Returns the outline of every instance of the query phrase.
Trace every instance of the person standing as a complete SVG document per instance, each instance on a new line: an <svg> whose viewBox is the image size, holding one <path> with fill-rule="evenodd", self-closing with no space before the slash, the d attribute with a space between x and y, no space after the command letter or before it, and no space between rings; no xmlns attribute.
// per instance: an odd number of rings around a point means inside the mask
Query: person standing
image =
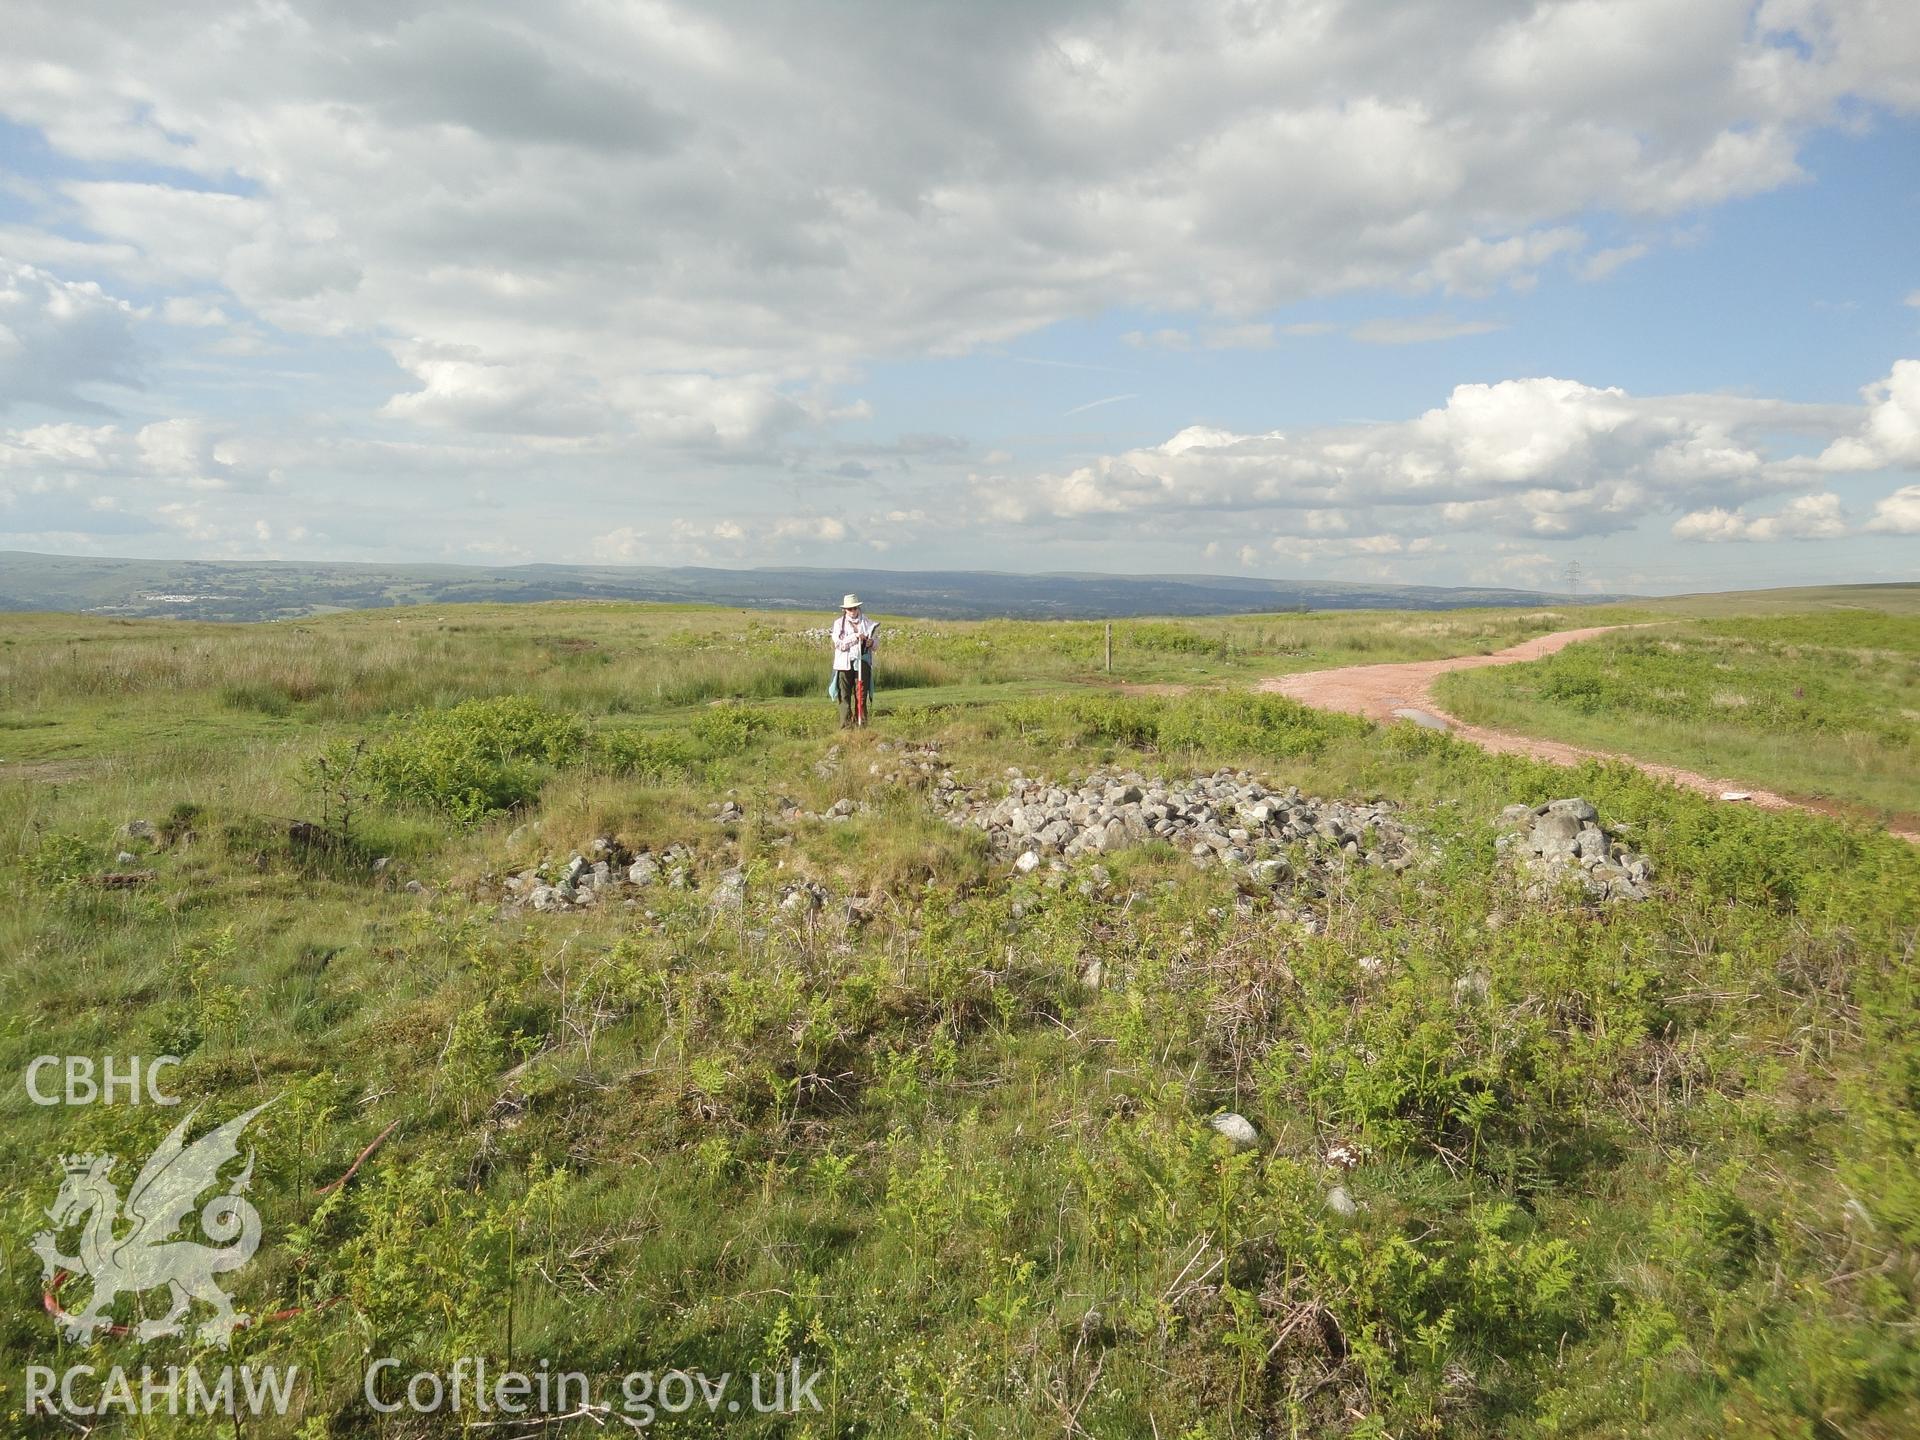
<svg viewBox="0 0 1920 1440"><path fill-rule="evenodd" d="M850 592L843 597L842 609L829 631L835 673L833 690L839 704L842 729L851 725L865 727L872 688L873 657L878 625L864 615L861 599Z"/></svg>

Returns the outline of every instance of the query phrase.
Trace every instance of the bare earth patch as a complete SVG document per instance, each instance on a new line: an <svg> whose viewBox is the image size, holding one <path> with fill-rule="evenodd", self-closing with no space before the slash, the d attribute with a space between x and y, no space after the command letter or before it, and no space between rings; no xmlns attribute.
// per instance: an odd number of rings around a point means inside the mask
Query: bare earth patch
<svg viewBox="0 0 1920 1440"><path fill-rule="evenodd" d="M0 782L12 781L37 784L62 784L89 779L98 768L97 764L78 761L0 762Z"/></svg>

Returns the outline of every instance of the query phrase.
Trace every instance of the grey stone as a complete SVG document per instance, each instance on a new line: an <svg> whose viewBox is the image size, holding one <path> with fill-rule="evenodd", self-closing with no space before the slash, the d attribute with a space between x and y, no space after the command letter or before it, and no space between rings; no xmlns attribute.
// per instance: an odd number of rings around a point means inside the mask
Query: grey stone
<svg viewBox="0 0 1920 1440"><path fill-rule="evenodd" d="M1335 1185L1329 1188L1326 1197L1326 1206L1336 1214L1345 1217L1352 1217L1358 1213L1358 1206L1344 1185Z"/></svg>
<svg viewBox="0 0 1920 1440"><path fill-rule="evenodd" d="M1550 813L1536 821L1532 834L1532 849L1545 856L1563 856L1571 854L1582 827L1577 817L1564 813Z"/></svg>
<svg viewBox="0 0 1920 1440"><path fill-rule="evenodd" d="M1022 874L1029 874L1038 868L1041 862L1040 857L1034 850L1030 849L1021 853L1014 862L1014 868Z"/></svg>
<svg viewBox="0 0 1920 1440"><path fill-rule="evenodd" d="M126 823L122 828L122 834L131 839L152 841L157 838L157 830L152 822L144 819L134 819Z"/></svg>
<svg viewBox="0 0 1920 1440"><path fill-rule="evenodd" d="M1258 1134L1253 1125L1244 1117L1231 1111L1214 1115L1209 1121L1210 1128L1227 1138L1237 1150L1249 1150L1258 1145Z"/></svg>

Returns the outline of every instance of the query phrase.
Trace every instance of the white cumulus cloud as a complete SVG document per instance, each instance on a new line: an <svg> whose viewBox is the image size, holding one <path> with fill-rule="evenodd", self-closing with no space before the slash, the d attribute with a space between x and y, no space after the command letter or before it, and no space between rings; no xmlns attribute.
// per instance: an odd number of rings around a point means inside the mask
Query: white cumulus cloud
<svg viewBox="0 0 1920 1440"><path fill-rule="evenodd" d="M1849 532L1838 496L1829 492L1793 498L1778 513L1752 516L1718 507L1685 515L1673 524L1673 533L1678 539L1711 542L1766 542L1782 540L1814 540L1839 538Z"/></svg>
<svg viewBox="0 0 1920 1440"><path fill-rule="evenodd" d="M1770 432L1802 430L1824 439L1851 426L1858 413L1845 408L1709 396L1636 397L1623 390L1550 377L1456 386L1446 402L1411 420L1254 434L1191 426L1160 445L1129 451L1014 486L997 477L975 479L974 501L1003 520L1195 513L1250 516L1290 534L1342 531L1416 534L1444 529L1560 538L1627 528L1658 511L1804 487L1811 461L1769 458L1762 445Z"/></svg>
<svg viewBox="0 0 1920 1440"><path fill-rule="evenodd" d="M96 282L68 282L34 266L11 262L0 256L0 412L19 404L34 403L61 410L101 412L109 408L86 391L96 384L134 385L139 382L139 349L134 330L135 307L106 293Z"/></svg>
<svg viewBox="0 0 1920 1440"><path fill-rule="evenodd" d="M541 9L326 6L304 0L259 7L22 1L10 8L0 116L42 132L57 154L88 165L161 165L172 179L69 179L50 186L31 239L53 253L187 288L298 331L375 337L422 379L391 413L444 424L570 429L587 417L543 388L551 376L579 377L604 393L645 374L822 382L876 356L960 352L1113 306L1219 317L1190 331L1198 345L1266 345L1257 312L1313 295L1380 286L1485 294L1566 262L1600 274L1636 247L1588 255L1583 216L1679 214L1796 180L1801 139L1855 100L1920 106L1912 14L1883 0L1745 0L1467 7L1289 3L1251 10L1186 0L1155 6L901 6L874 0L768 9L739 0L621 6L562 0ZM78 221L86 241L61 239L53 222Z"/></svg>
<svg viewBox="0 0 1920 1440"><path fill-rule="evenodd" d="M1837 471L1873 470L1888 466L1920 463L1920 360L1904 359L1895 362L1888 376L1861 391L1869 406L1865 423L1857 434L1837 439L1820 458L1821 468Z"/></svg>
<svg viewBox="0 0 1920 1440"><path fill-rule="evenodd" d="M1868 531L1886 534L1920 534L1920 485L1909 485L1901 488L1876 502L1874 510L1865 527Z"/></svg>

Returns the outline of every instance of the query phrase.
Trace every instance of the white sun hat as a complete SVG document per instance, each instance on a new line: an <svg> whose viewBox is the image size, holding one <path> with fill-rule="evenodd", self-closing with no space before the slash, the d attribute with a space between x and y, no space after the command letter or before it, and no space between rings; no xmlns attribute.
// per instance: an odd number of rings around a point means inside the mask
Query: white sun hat
<svg viewBox="0 0 1920 1440"><path fill-rule="evenodd" d="M841 608L844 610L849 609L861 608L862 602L856 594L849 593L844 595Z"/></svg>

